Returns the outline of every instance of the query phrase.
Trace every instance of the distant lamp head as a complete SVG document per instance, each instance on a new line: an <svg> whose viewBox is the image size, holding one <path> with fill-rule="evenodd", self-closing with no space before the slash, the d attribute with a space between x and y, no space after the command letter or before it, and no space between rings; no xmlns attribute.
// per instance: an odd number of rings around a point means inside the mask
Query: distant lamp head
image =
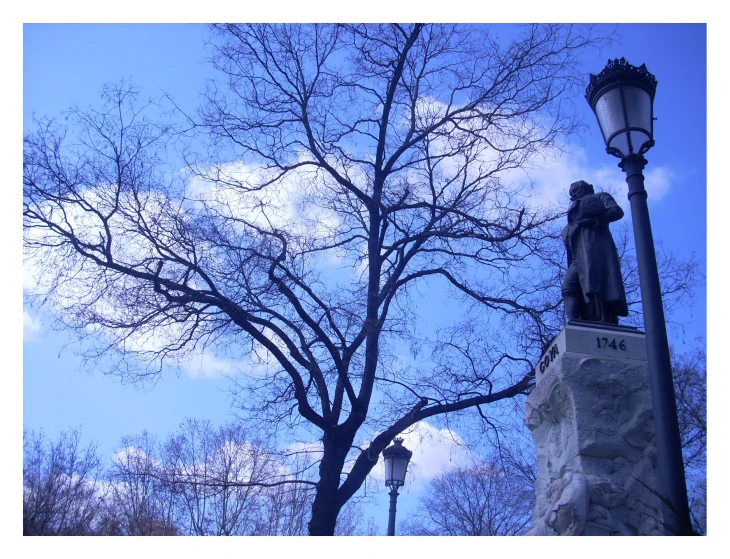
<svg viewBox="0 0 730 559"><path fill-rule="evenodd" d="M395 438L392 445L382 451L385 467L385 485L391 488L396 488L404 485L408 465L413 453L402 445L403 439L399 438Z"/></svg>

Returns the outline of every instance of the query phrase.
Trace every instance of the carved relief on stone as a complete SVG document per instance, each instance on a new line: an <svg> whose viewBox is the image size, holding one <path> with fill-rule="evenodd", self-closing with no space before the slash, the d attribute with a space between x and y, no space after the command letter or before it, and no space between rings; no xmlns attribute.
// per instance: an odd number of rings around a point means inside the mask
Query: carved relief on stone
<svg viewBox="0 0 730 559"><path fill-rule="evenodd" d="M539 380L526 404L526 423L532 432L537 450L538 478L535 484L536 504L534 509L532 535L661 535L661 503L649 488L656 486L655 452L652 416L645 363L582 356L565 352Z"/></svg>
<svg viewBox="0 0 730 559"><path fill-rule="evenodd" d="M566 472L564 476L551 487L551 502L553 503L547 524L555 533L566 535L579 535L584 531L588 509L588 484L585 476L579 472Z"/></svg>
<svg viewBox="0 0 730 559"><path fill-rule="evenodd" d="M615 378L610 377L597 383L596 387L599 394L595 398L591 410L595 417L603 416L608 418L614 422L619 422L625 413L624 405L628 392L626 388Z"/></svg>

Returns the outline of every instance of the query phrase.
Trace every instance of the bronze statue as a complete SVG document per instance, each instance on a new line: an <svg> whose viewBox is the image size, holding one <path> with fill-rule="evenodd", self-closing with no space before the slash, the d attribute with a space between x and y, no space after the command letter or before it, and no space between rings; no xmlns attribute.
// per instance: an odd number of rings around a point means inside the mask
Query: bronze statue
<svg viewBox="0 0 730 559"><path fill-rule="evenodd" d="M617 250L609 229L609 223L621 219L624 213L609 193L594 194L593 185L581 180L570 185L569 194L572 202L567 214L568 223L561 234L567 251L568 267L566 276L561 287L567 318L618 324L618 316L628 316L628 310Z"/></svg>

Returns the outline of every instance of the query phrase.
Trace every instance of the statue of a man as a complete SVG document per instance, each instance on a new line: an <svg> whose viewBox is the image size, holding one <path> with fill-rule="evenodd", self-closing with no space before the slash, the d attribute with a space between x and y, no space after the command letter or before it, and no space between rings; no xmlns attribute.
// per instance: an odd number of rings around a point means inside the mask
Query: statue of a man
<svg viewBox="0 0 730 559"><path fill-rule="evenodd" d="M572 202L567 214L568 223L561 234L567 251L568 271L561 287L567 319L578 319L618 324L618 316L628 316L626 298L616 246L609 230L609 223L621 219L624 213L610 194L604 193L594 194L593 185L581 180L570 185L569 194Z"/></svg>

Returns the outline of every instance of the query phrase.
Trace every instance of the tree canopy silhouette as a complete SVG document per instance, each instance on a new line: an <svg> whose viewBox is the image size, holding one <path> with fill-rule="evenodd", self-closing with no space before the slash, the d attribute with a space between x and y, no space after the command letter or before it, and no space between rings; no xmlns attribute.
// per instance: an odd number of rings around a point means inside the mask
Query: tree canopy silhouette
<svg viewBox="0 0 730 559"><path fill-rule="evenodd" d="M314 535L334 534L338 513L362 485L383 450L398 433L424 419L470 411L487 420L485 406L530 390L532 362L559 325L559 269L548 264L555 247L557 211L531 204L528 189L503 179L507 171L529 164L531 156L557 144L577 128L570 101L585 80L577 65L581 52L602 40L586 26L526 25L502 39L489 25L215 25L212 30L213 62L224 78L209 85L197 115L177 110L165 121L166 100L144 102L136 89L124 83L104 88L101 108L71 110L65 122L42 120L24 140L24 215L26 264L36 277L30 297L47 303L62 323L95 343L85 346L87 357L114 355L104 366L135 380L154 377L166 366L208 352L240 363L248 419L268 428L319 441L319 471L308 532ZM459 311L439 319L438 329L426 323L427 307L457 302Z"/></svg>

